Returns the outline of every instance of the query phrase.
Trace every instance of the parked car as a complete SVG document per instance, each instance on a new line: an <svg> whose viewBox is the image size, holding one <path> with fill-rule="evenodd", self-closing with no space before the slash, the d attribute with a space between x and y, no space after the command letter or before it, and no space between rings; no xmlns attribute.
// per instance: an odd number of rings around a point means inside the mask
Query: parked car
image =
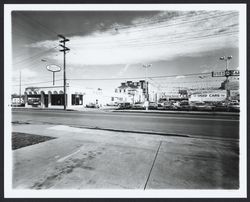
<svg viewBox="0 0 250 202"><path fill-rule="evenodd" d="M136 102L136 103L132 105L132 109L145 109L144 103L142 102Z"/></svg>
<svg viewBox="0 0 250 202"><path fill-rule="evenodd" d="M32 105L32 106L36 107L41 104L41 102L39 98L29 98L28 101L28 105Z"/></svg>
<svg viewBox="0 0 250 202"><path fill-rule="evenodd" d="M182 100L177 108L180 110L187 111L191 110L191 106L190 106L188 101L184 100L183 101Z"/></svg>
<svg viewBox="0 0 250 202"><path fill-rule="evenodd" d="M239 101L237 100L232 100L231 99L230 104L233 103L239 103Z"/></svg>
<svg viewBox="0 0 250 202"><path fill-rule="evenodd" d="M228 111L237 112L241 111L240 110L240 106L239 103L230 103L228 106Z"/></svg>
<svg viewBox="0 0 250 202"><path fill-rule="evenodd" d="M154 102L149 102L149 104L148 109L149 109L153 110L158 108L158 104Z"/></svg>
<svg viewBox="0 0 250 202"><path fill-rule="evenodd" d="M88 103L90 104L86 104L86 108L99 108L99 105L92 103Z"/></svg>
<svg viewBox="0 0 250 202"><path fill-rule="evenodd" d="M106 104L106 106L112 106L113 107L118 106L118 103L117 102L111 103L113 102Z"/></svg>
<svg viewBox="0 0 250 202"><path fill-rule="evenodd" d="M12 102L11 107L24 107L26 105L23 103L13 103Z"/></svg>
<svg viewBox="0 0 250 202"><path fill-rule="evenodd" d="M216 107L212 105L204 102L194 102L196 103L192 103L191 108L192 110L201 111L213 111L215 108Z"/></svg>
<svg viewBox="0 0 250 202"><path fill-rule="evenodd" d="M214 109L216 111L228 111L228 107L227 103L223 102L216 102L218 103L213 103Z"/></svg>
<svg viewBox="0 0 250 202"><path fill-rule="evenodd" d="M179 109L179 106L175 105L174 106L172 102L165 102L163 108L166 110L175 110Z"/></svg>
<svg viewBox="0 0 250 202"><path fill-rule="evenodd" d="M118 105L118 109L131 109L132 107L132 106L129 102L125 102L123 103L119 103Z"/></svg>

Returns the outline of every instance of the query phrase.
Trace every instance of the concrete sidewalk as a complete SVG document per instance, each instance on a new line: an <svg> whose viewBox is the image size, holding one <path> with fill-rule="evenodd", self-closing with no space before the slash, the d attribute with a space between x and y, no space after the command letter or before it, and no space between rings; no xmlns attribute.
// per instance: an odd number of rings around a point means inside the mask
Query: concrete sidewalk
<svg viewBox="0 0 250 202"><path fill-rule="evenodd" d="M147 134L126 133L77 128L61 125L44 125L22 124L13 124L13 132L19 132L56 137L58 138L49 141L26 147L13 151L13 188L17 189L21 188L30 189L87 189L91 188L114 189L237 189L239 186L239 166L238 141L229 141L165 136L158 136Z"/></svg>

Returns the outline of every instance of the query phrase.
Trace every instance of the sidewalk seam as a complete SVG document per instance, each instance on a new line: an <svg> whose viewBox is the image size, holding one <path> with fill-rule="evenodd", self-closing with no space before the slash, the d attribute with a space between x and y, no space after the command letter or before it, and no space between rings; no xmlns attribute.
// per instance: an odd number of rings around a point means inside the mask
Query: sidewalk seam
<svg viewBox="0 0 250 202"><path fill-rule="evenodd" d="M158 153L162 143L162 141L160 141L158 148L156 152L156 154L154 158L154 160L149 173L148 177L144 186L144 190L145 190L150 177L152 171L157 157L158 155Z"/></svg>

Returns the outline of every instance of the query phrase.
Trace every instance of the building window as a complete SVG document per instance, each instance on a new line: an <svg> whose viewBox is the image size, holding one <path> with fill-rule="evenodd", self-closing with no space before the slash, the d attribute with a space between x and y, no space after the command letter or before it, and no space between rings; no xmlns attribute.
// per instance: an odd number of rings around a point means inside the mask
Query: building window
<svg viewBox="0 0 250 202"><path fill-rule="evenodd" d="M72 105L82 105L83 103L83 95L76 94L72 94L72 100L71 101Z"/></svg>
<svg viewBox="0 0 250 202"><path fill-rule="evenodd" d="M51 95L51 105L64 105L64 95L62 94L55 94Z"/></svg>

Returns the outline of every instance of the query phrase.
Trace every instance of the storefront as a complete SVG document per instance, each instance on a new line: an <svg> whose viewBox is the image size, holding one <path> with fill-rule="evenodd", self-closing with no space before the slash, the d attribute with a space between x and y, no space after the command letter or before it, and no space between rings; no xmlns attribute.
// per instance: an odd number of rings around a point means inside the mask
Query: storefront
<svg viewBox="0 0 250 202"><path fill-rule="evenodd" d="M49 108L53 107L58 108L62 108L64 105L64 95L63 86L53 86L49 87L29 87L25 89L25 97L24 99L25 107L34 107ZM66 89L66 106L70 108L76 106L82 106L83 104L83 97L84 93L81 90L67 86Z"/></svg>

